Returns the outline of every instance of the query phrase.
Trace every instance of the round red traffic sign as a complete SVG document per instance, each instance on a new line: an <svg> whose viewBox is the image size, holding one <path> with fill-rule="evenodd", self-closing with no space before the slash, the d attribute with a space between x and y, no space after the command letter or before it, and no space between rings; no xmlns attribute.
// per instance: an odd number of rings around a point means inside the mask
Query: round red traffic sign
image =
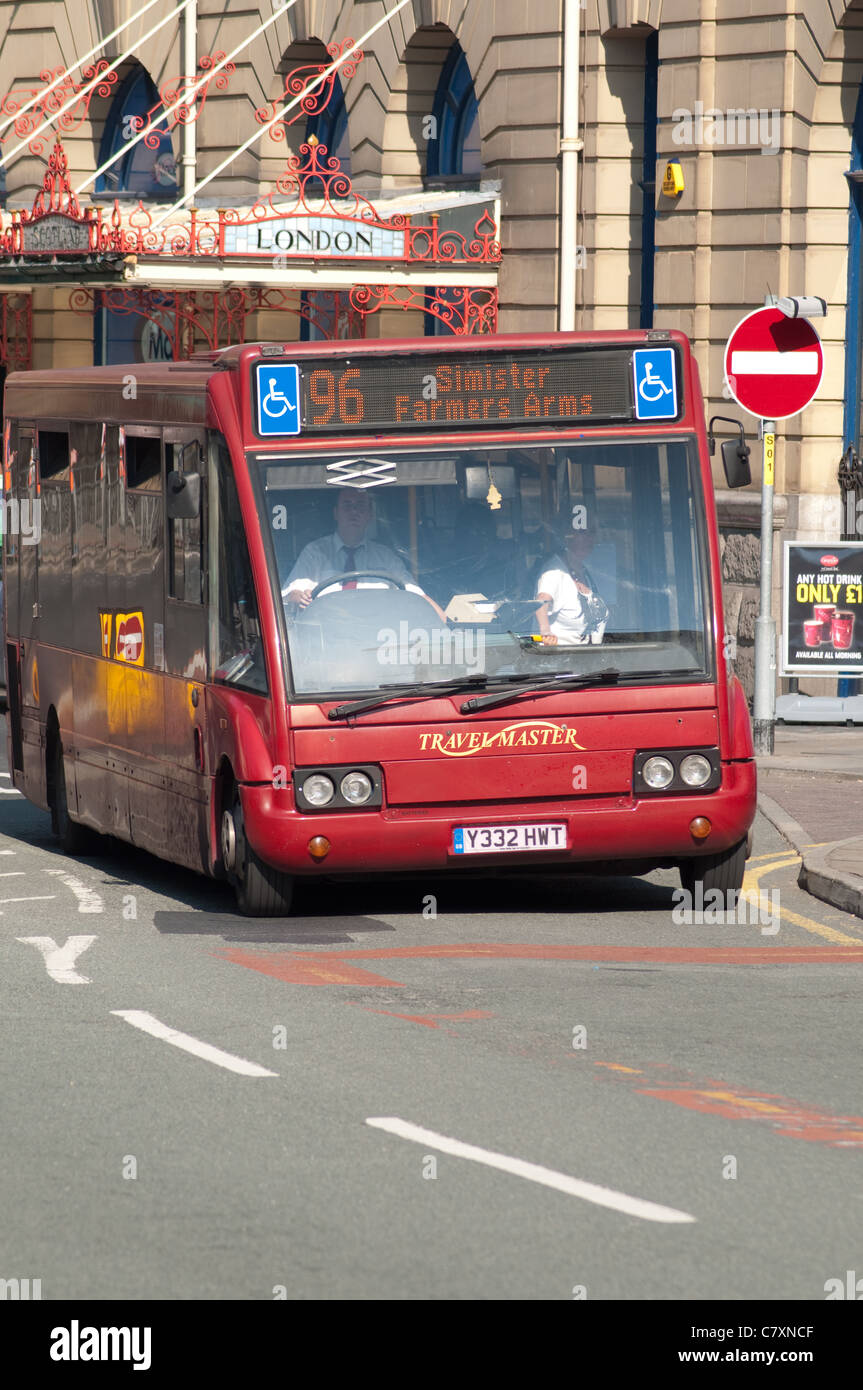
<svg viewBox="0 0 863 1390"><path fill-rule="evenodd" d="M742 408L763 419L780 420L795 415L809 404L816 394L823 372L823 356L820 337L806 318L788 318L776 307L765 307L751 313L741 320L731 334L725 348L724 365L725 377L733 397Z"/></svg>

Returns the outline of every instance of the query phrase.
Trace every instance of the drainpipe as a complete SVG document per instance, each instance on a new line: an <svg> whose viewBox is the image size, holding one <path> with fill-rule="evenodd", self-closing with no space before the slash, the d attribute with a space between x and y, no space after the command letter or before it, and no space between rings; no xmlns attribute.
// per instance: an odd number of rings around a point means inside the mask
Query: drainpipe
<svg viewBox="0 0 863 1390"><path fill-rule="evenodd" d="M187 84L195 83L197 68L197 0L187 0L183 16L183 71ZM196 172L196 135L197 123L196 119L191 119L182 125L182 152L181 161L183 172L183 190L184 198L192 199L197 181Z"/></svg>
<svg viewBox="0 0 863 1390"><path fill-rule="evenodd" d="M578 158L584 144L578 135L579 111L579 53L581 0L564 0L562 132L560 144L561 159L560 258L559 289L559 327L561 331L571 331L575 329Z"/></svg>

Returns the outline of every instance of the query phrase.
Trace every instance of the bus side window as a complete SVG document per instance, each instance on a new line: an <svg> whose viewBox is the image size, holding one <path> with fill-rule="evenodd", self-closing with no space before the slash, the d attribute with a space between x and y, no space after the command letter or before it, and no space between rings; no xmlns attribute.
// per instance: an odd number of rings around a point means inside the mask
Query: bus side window
<svg viewBox="0 0 863 1390"><path fill-rule="evenodd" d="M252 570L235 481L227 445L216 435L217 503L212 523L219 542L214 548L211 566L211 591L217 599L215 644L216 648L215 670L227 672L224 679L257 692L266 693L268 689Z"/></svg>
<svg viewBox="0 0 863 1390"><path fill-rule="evenodd" d="M38 574L37 595L40 623L39 636L42 641L60 645L71 636L67 606L71 588L75 533L70 474L70 446L68 429L40 428L37 432L37 450L39 489L39 517L41 537L38 549Z"/></svg>
<svg viewBox="0 0 863 1390"><path fill-rule="evenodd" d="M205 601L204 582L206 571L204 549L206 530L205 515L205 491L202 487L200 511L196 517L179 519L171 517L167 519L168 593L171 598L199 605ZM189 453L184 454L184 444L177 442L165 442L165 468L166 478L172 470L189 472Z"/></svg>
<svg viewBox="0 0 863 1390"><path fill-rule="evenodd" d="M17 559L17 540L20 528L19 517L19 497L21 490L21 468L19 461L21 438L17 421L7 421L5 425L6 434L4 438L5 449L3 487L4 506L3 511L3 520L4 542L7 565ZM29 449L29 441L25 440Z"/></svg>
<svg viewBox="0 0 863 1390"><path fill-rule="evenodd" d="M162 451L160 434L156 431L152 434L139 434L127 429L125 437L125 456L126 484L128 489L155 492L161 492L161 475Z"/></svg>
<svg viewBox="0 0 863 1390"><path fill-rule="evenodd" d="M38 435L39 476L41 482L70 483L70 456L68 431L44 430L39 428Z"/></svg>

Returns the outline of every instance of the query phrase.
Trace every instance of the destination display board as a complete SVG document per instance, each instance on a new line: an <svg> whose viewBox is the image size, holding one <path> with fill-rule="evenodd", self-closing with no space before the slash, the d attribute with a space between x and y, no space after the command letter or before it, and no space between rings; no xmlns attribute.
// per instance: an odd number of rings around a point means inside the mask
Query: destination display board
<svg viewBox="0 0 863 1390"><path fill-rule="evenodd" d="M525 352L437 354L290 363L271 358L256 363L253 378L257 432L265 439L286 435L410 429L589 424L637 424L678 418L683 404L678 384L678 356L674 347L626 347Z"/></svg>

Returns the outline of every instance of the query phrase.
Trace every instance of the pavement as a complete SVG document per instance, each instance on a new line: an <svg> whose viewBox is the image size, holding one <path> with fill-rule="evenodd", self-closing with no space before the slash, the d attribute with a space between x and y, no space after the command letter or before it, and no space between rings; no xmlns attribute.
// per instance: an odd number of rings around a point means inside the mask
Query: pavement
<svg viewBox="0 0 863 1390"><path fill-rule="evenodd" d="M773 755L758 756L758 807L802 859L798 885L820 900L863 918L863 729L832 725L819 726L807 725L776 726Z"/></svg>

